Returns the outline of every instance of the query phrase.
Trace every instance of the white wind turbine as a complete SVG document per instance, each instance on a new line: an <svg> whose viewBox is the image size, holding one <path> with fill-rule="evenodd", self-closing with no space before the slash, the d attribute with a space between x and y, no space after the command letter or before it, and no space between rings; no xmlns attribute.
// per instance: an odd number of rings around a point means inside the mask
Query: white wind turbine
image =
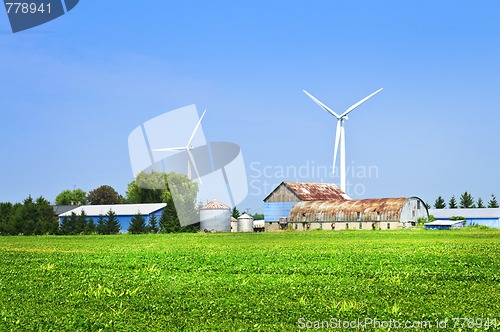
<svg viewBox="0 0 500 332"><path fill-rule="evenodd" d="M332 110L310 94L307 91L303 90L313 101L326 111L337 118L338 121L337 124L333 164L333 172L335 172L335 167L338 149L339 142L340 140L340 188L345 194L346 190L345 148L345 145L344 121L348 119L348 114L357 107L376 94L384 88L381 88L368 96L349 107L345 112L339 115Z"/></svg>
<svg viewBox="0 0 500 332"><path fill-rule="evenodd" d="M192 179L191 172L191 163L193 167L197 177L202 185L202 181L200 175L196 166L195 160L191 151L195 148L192 146L192 142L200 125L203 118L207 110L205 110L199 120L193 131L189 140L186 146L180 147L165 148L155 149L153 151L161 152L168 151L186 151L189 158L187 166L188 167L187 172L188 179Z"/></svg>

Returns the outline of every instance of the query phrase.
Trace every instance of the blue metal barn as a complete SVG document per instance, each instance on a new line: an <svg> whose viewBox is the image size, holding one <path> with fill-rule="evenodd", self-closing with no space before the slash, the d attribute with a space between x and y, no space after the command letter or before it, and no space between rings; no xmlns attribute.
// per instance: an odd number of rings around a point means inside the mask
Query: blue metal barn
<svg viewBox="0 0 500 332"><path fill-rule="evenodd" d="M61 223L64 216L69 216L73 213L79 215L83 210L88 218L92 219L96 225L100 215L105 216L110 210L114 212L120 224L120 233L127 233L131 218L139 212L144 218L146 223L149 223L150 218L155 215L157 221L159 221L163 210L166 206L166 203L152 203L150 204L126 204L104 205L91 205L81 206L66 212L59 215L59 222Z"/></svg>

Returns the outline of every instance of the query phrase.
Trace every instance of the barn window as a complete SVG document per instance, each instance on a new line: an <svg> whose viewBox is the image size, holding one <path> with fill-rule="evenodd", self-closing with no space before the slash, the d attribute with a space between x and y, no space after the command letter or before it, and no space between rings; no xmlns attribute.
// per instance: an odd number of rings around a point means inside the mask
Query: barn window
<svg viewBox="0 0 500 332"><path fill-rule="evenodd" d="M421 208L421 204L420 203L422 202L418 201L417 202L417 209L420 209Z"/></svg>
<svg viewBox="0 0 500 332"><path fill-rule="evenodd" d="M356 212L358 222L360 219L360 212Z"/></svg>
<svg viewBox="0 0 500 332"><path fill-rule="evenodd" d="M360 231L362 228L362 223L360 221L359 226Z"/></svg>
<svg viewBox="0 0 500 332"><path fill-rule="evenodd" d="M390 229L390 223L387 223L387 229Z"/></svg>
<svg viewBox="0 0 500 332"><path fill-rule="evenodd" d="M349 225L350 224L346 223L346 229L349 229Z"/></svg>
<svg viewBox="0 0 500 332"><path fill-rule="evenodd" d="M335 230L335 223L332 223L331 225L331 229L334 230Z"/></svg>

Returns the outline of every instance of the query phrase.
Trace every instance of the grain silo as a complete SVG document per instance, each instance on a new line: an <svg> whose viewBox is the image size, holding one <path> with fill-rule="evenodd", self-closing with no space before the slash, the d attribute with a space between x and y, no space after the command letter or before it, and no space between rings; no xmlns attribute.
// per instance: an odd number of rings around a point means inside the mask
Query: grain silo
<svg viewBox="0 0 500 332"><path fill-rule="evenodd" d="M217 200L212 200L206 205L200 208L200 230L202 231L231 232L231 209L227 206Z"/></svg>
<svg viewBox="0 0 500 332"><path fill-rule="evenodd" d="M246 213L245 213L239 217L238 218L238 232L253 232L253 217L249 215Z"/></svg>

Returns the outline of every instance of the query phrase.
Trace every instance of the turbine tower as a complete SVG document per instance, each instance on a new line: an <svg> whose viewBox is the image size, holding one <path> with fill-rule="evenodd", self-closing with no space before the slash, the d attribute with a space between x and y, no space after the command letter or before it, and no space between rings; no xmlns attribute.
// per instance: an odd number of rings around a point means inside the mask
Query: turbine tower
<svg viewBox="0 0 500 332"><path fill-rule="evenodd" d="M202 186L202 181L200 175L196 166L195 160L191 151L195 148L192 146L192 142L206 112L205 110L199 120L192 133L186 146L182 147L163 148L157 149L152 150L159 152L170 151L186 151L189 158L187 166L187 175L190 180L192 180L191 171L191 165L193 166L196 176Z"/></svg>
<svg viewBox="0 0 500 332"><path fill-rule="evenodd" d="M367 100L382 90L384 88L381 88L368 96L349 107L345 112L340 115L336 113L320 101L306 91L304 90L302 91L306 94L317 104L326 111L337 118L337 125L335 142L333 164L333 168L332 172L335 173L335 167L339 143L340 143L340 187L343 192L346 193L346 176L345 153L345 142L344 121L348 119L348 114Z"/></svg>

